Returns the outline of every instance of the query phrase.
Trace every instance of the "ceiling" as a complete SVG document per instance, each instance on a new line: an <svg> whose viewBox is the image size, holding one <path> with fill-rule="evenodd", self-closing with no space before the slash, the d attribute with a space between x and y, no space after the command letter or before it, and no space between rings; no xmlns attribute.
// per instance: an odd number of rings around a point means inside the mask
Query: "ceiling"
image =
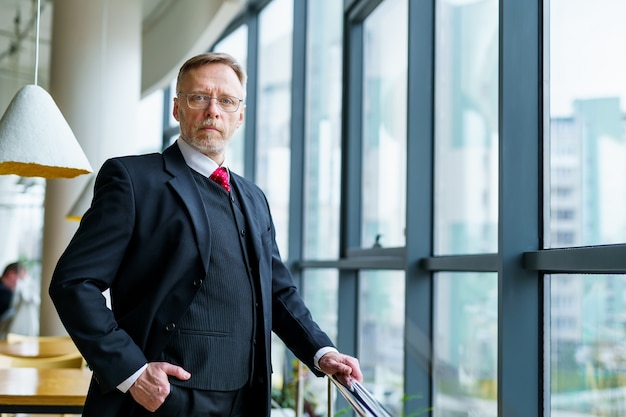
<svg viewBox="0 0 626 417"><path fill-rule="evenodd" d="M50 49L52 11L55 0L30 0L0 0L0 89L4 79L16 84L35 84L35 65L38 69L37 84L45 87L47 83ZM175 0L142 0L143 25L147 25L159 18ZM37 54L37 12L38 3L41 8L39 23L39 50Z"/></svg>

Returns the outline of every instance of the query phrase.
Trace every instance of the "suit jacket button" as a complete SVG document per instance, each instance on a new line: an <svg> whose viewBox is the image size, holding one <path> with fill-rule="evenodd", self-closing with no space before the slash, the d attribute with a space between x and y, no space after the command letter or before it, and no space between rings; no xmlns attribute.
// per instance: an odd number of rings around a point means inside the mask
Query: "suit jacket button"
<svg viewBox="0 0 626 417"><path fill-rule="evenodd" d="M200 287L203 281L200 279L196 279L195 281L194 279L193 286L197 288Z"/></svg>
<svg viewBox="0 0 626 417"><path fill-rule="evenodd" d="M166 325L165 329L169 332L174 331L176 327L175 323L170 323Z"/></svg>

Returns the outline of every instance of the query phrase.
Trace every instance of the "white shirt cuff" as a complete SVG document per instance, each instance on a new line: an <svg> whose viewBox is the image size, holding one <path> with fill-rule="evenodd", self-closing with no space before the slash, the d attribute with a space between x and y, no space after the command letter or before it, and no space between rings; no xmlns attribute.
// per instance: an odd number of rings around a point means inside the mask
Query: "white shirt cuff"
<svg viewBox="0 0 626 417"><path fill-rule="evenodd" d="M328 346L329 347L324 347L318 350L314 356L314 362L315 368L316 368L321 371L320 367L319 366L319 361L323 355L324 355L329 352L339 352L336 348Z"/></svg>
<svg viewBox="0 0 626 417"><path fill-rule="evenodd" d="M117 387L117 389L124 393L126 393L147 367L148 365L146 364L143 366L128 378L120 384Z"/></svg>

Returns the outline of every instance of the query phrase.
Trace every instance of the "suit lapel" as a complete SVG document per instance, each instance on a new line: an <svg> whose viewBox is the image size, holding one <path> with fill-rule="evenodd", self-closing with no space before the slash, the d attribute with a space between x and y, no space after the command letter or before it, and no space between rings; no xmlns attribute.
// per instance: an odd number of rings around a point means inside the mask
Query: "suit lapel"
<svg viewBox="0 0 626 417"><path fill-rule="evenodd" d="M179 196L191 219L195 232L196 242L202 259L205 272L208 271L210 248L211 250L210 233L210 226L200 194L195 184L195 181L177 145L174 144L166 149L163 153L165 171L170 173L172 177L168 182L171 187Z"/></svg>

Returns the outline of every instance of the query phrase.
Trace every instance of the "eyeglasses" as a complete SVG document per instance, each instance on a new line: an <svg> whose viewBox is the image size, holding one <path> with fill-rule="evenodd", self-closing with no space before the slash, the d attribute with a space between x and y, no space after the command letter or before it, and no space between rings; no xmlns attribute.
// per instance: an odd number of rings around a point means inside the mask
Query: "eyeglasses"
<svg viewBox="0 0 626 417"><path fill-rule="evenodd" d="M211 100L215 99L219 108L225 112L231 113L237 111L240 105L243 100L232 96L226 96L212 97L207 95L197 94L185 94L178 92L177 96L185 96L187 101L188 107L192 109L206 109L209 107Z"/></svg>

